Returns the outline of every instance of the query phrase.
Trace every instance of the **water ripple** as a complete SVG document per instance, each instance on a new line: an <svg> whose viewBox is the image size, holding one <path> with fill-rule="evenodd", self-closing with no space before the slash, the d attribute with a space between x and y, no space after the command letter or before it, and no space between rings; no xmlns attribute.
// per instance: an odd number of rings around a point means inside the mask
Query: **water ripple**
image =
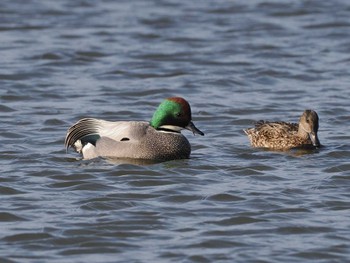
<svg viewBox="0 0 350 263"><path fill-rule="evenodd" d="M345 0L329 1L241 1L141 1L51 1L49 5L41 1L29 0L19 5L14 1L1 1L0 19L2 71L0 77L1 153L0 195L2 199L0 262L141 262L305 262L349 262L349 255L349 134L347 125L350 119L349 99L349 4ZM206 133L204 137L194 136L189 131L182 131L192 145L191 159L165 162L105 159L83 160L73 151L65 151L63 143L68 127L84 116L111 120L149 120L160 101L169 96L183 96L191 103L193 122ZM253 126L258 119L297 122L302 111L307 108L315 109L320 117L319 137L325 146L314 151L295 151L275 152L252 148L243 130Z"/></svg>

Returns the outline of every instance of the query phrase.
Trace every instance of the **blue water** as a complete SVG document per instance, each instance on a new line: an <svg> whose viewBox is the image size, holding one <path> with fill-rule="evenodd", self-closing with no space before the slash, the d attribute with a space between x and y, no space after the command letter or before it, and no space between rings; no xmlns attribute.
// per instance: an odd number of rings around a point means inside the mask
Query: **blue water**
<svg viewBox="0 0 350 263"><path fill-rule="evenodd" d="M0 198L0 262L346 262L350 261L349 131L350 6L349 1L173 1L169 0L157 1L41 1L0 1L0 119ZM191 103L194 123L206 136L194 136L188 131L183 132L192 145L192 158L148 165L128 164L102 159L85 161L72 151L66 152L63 145L67 129L80 118L91 117L109 120L149 120L158 104L169 96L182 96ZM261 119L297 122L303 110L308 108L316 110L320 118L319 139L325 147L311 152L272 152L251 148L243 130Z"/></svg>

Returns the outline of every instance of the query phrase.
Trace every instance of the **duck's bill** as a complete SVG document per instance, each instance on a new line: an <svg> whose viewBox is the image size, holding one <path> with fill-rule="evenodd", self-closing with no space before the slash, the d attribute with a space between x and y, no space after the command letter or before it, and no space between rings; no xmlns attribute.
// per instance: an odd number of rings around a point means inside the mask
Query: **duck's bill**
<svg viewBox="0 0 350 263"><path fill-rule="evenodd" d="M194 122L191 122L184 128L191 131L195 134L200 134L198 135L204 136L204 133L197 128L195 126L193 123Z"/></svg>
<svg viewBox="0 0 350 263"><path fill-rule="evenodd" d="M318 137L316 133L311 132L309 135L310 139L312 142L313 146L318 147L320 146L320 143Z"/></svg>

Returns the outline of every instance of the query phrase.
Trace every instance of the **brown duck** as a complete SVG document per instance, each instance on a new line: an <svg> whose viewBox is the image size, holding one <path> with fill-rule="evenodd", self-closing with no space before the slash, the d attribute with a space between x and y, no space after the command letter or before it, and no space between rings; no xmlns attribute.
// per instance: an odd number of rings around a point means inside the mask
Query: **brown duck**
<svg viewBox="0 0 350 263"><path fill-rule="evenodd" d="M317 135L319 124L319 119L317 113L312 110L305 110L300 118L299 123L276 122L260 121L256 123L255 127L244 130L250 140L252 146L257 147L268 148L276 150L285 150L297 147L305 148L314 147L320 147L320 142Z"/></svg>

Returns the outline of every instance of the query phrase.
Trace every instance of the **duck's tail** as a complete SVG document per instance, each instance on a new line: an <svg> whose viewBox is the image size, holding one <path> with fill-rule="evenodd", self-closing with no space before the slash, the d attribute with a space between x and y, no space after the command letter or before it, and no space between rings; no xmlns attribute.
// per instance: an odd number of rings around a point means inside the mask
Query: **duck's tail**
<svg viewBox="0 0 350 263"><path fill-rule="evenodd" d="M65 139L64 145L67 151L69 147L73 147L76 151L81 153L83 147L88 143L95 145L96 145L96 141L100 138L100 136L98 132L98 121L97 119L89 118L85 118L80 120L68 129Z"/></svg>

